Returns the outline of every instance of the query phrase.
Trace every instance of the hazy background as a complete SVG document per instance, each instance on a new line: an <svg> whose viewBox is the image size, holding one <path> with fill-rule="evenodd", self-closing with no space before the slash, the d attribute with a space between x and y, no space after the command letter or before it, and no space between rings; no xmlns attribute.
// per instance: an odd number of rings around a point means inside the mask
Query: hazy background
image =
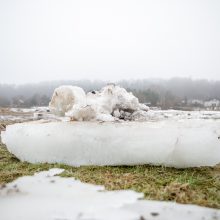
<svg viewBox="0 0 220 220"><path fill-rule="evenodd" d="M203 109L205 106L205 102L212 100L208 107L212 110L220 110L220 86L220 81L197 80L193 80L189 78L174 78L167 80L144 79L138 80L122 80L115 83L120 85L132 92L138 98L140 102L145 103L149 106L156 106L165 109L173 108L174 109L184 110ZM82 80L76 81L51 81L39 83L18 85L14 85L0 84L0 107L24 107L43 106L47 106L51 98L53 92L55 88L61 85L76 85L82 87L86 92L94 90L98 90L107 84L109 81L98 81Z"/></svg>
<svg viewBox="0 0 220 220"><path fill-rule="evenodd" d="M116 81L123 79L163 78L178 77L190 77L194 79L202 78L214 80L220 80L220 0L113 0L109 1L99 0L0 0L0 83L14 83L18 84L30 82L36 82L48 80L66 80L93 79Z"/></svg>

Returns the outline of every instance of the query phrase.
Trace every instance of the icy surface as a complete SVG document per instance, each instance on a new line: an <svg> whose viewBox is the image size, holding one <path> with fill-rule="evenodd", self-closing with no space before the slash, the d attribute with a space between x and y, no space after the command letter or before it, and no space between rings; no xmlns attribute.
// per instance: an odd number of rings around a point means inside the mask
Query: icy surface
<svg viewBox="0 0 220 220"><path fill-rule="evenodd" d="M210 119L219 120L220 118L220 112L218 111L188 111L170 110L150 110L147 115L147 120L151 120L155 121L162 120L171 119L175 120L188 119Z"/></svg>
<svg viewBox="0 0 220 220"><path fill-rule="evenodd" d="M173 119L166 119L157 121L141 122L122 122L124 123L108 122L101 123L95 122L51 122L47 123L37 122L33 122L11 125L7 126L6 131L2 133L2 140L7 146L8 150L17 156L20 160L35 163L39 162L62 163L74 166L87 165L128 165L149 164L170 166L179 168L185 167L213 166L220 163L220 120L188 119L179 118L179 120Z"/></svg>
<svg viewBox="0 0 220 220"><path fill-rule="evenodd" d="M0 207L1 219L8 220L15 220L19 219L26 220L97 220L140 220L144 219L173 220L179 219L196 220L207 219L205 220L218 219L220 216L220 211L218 210L200 207L192 205L183 205L167 202L161 202L141 200L137 200L143 198L143 194L129 190L119 191L105 191L104 187L86 184L72 178L63 178L55 175L60 173L64 170L58 169L51 169L51 170L38 173L33 176L28 176L22 177L13 182L1 187L0 190Z"/></svg>

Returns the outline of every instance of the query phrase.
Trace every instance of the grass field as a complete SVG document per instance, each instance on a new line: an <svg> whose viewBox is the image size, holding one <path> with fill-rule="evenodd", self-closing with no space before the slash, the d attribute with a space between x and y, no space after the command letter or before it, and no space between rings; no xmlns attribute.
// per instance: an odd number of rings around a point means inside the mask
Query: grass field
<svg viewBox="0 0 220 220"><path fill-rule="evenodd" d="M26 162L21 162L10 153L9 153L4 145L0 143L0 184L4 184L8 182L12 181L21 176L28 175L32 175L37 172L51 168L56 167L65 169L65 172L60 176L69 177L74 177L84 182L101 185L105 186L107 190L131 189L136 191L144 193L146 199L170 201L175 201L180 203L193 204L215 208L220 208L220 165L213 168L178 169L152 166L147 165L139 166L131 166L99 167L93 166L76 168L59 164L30 164Z"/></svg>

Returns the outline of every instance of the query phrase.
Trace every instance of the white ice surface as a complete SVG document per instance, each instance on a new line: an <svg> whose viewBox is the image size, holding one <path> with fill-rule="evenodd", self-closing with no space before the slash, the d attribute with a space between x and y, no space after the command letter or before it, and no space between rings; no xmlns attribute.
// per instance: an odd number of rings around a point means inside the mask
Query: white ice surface
<svg viewBox="0 0 220 220"><path fill-rule="evenodd" d="M6 131L2 133L2 140L6 145L9 151L16 155L20 160L34 163L43 162L56 163L54 162L62 163L74 166L87 165L128 165L149 164L170 166L180 168L188 167L213 166L220 163L220 120L190 119L184 119L180 118L179 120L173 119L160 120L155 122L121 122L123 123L109 122L100 123L96 122L33 122L11 125L7 126Z"/></svg>
<svg viewBox="0 0 220 220"><path fill-rule="evenodd" d="M137 200L143 198L143 194L129 190L119 191L105 191L104 187L86 184L72 178L63 178L55 175L60 173L64 170L58 169L53 169L38 173L33 176L28 176L22 177L0 188L0 216L2 220L52 220L139 220L143 219L154 220L177 220L175 219L199 220L204 219L211 220L220 218L220 211L218 210L200 207L192 205L184 205L168 202L157 202L155 201Z"/></svg>

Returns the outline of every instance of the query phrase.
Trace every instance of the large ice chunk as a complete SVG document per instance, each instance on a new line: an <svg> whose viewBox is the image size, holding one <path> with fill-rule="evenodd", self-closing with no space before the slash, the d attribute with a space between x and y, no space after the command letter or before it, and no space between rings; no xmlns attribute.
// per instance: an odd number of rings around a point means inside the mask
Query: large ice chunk
<svg viewBox="0 0 220 220"><path fill-rule="evenodd" d="M74 166L87 165L128 165L149 164L170 166L180 168L188 167L213 166L220 163L220 121L216 120L189 119L187 120L168 120L153 122L125 122L121 123L111 122L100 123L96 122L51 122L47 123L33 122L11 125L7 126L6 130L2 135L2 140L7 146L8 150L17 156L20 160L35 163L43 162L54 163L62 163Z"/></svg>
<svg viewBox="0 0 220 220"><path fill-rule="evenodd" d="M60 116L65 116L65 113L72 109L74 105L81 106L85 106L86 104L86 95L83 89L79 87L75 86L64 86L66 85L56 88L54 92L51 100L49 104L50 111L54 114Z"/></svg>
<svg viewBox="0 0 220 220"><path fill-rule="evenodd" d="M148 107L144 105L139 103L138 99L131 93L127 92L124 88L110 84L98 91L89 92L86 96L85 93L82 89L78 87L68 86L62 86L56 89L55 90L51 101L49 106L52 112L53 113L60 116L67 116L71 118L71 120L78 121L112 121L120 119L132 120L131 114L136 111L148 111ZM129 117L125 117L124 114L130 115ZM115 114L116 111L119 114Z"/></svg>

